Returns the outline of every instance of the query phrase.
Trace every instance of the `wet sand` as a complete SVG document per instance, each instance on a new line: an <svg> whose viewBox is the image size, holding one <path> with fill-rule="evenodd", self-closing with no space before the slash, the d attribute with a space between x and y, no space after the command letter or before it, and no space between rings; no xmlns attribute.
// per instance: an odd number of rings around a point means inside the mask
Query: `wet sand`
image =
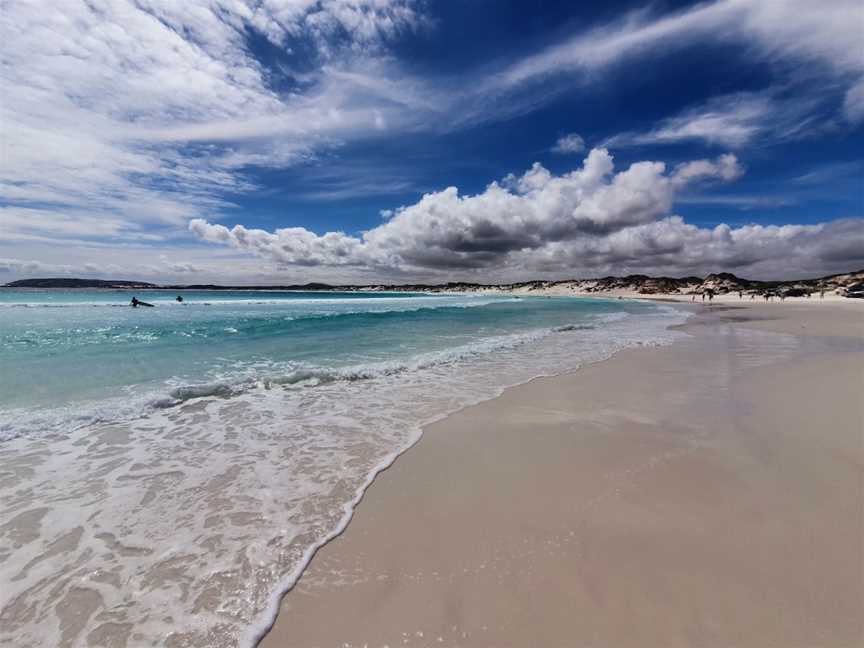
<svg viewBox="0 0 864 648"><path fill-rule="evenodd" d="M277 622L262 647L421 646L643 648L651 646L829 648L857 648L864 643L864 309L858 304L743 304L702 309L684 329L688 337L671 347L634 349L569 375L539 380L508 390L502 397L466 409L426 429L422 439L371 485L345 533L319 551L295 588L285 596Z"/></svg>

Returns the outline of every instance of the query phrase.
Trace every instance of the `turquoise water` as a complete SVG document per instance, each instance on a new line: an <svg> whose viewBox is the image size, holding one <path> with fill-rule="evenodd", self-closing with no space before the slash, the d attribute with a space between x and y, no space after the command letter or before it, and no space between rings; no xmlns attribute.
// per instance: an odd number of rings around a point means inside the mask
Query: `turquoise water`
<svg viewBox="0 0 864 648"><path fill-rule="evenodd" d="M424 356L498 336L575 323L600 315L619 312L637 313L651 310L647 305L599 300L516 298L505 296L457 296L399 293L184 291L182 304L175 301L176 294L162 291L135 291L137 298L156 307L129 308L132 293L125 291L44 290L14 291L0 291L0 364L8 369L0 374L0 411L27 408L77 407L76 414L85 415L86 405L113 398L134 399L142 407L148 403L165 404L194 395L227 392L266 381L293 382L305 376L348 367L375 369L389 363L408 362Z"/></svg>
<svg viewBox="0 0 864 648"><path fill-rule="evenodd" d="M0 642L23 647L74 645L241 647L252 645L273 618L280 595L296 581L316 549L340 532L372 478L420 438L422 426L535 377L572 371L634 345L667 343L674 337L667 327L684 319L667 308L630 301L500 295L211 291L185 291L183 304L174 301L176 293L139 291L134 295L156 307L130 308L131 291L0 291L0 507L5 512L0 539Z"/></svg>

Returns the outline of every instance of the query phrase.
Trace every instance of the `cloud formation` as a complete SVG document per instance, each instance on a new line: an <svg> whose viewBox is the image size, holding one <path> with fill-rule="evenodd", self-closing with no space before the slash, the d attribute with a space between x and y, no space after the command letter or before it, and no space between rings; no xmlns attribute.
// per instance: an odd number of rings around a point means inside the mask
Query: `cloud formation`
<svg viewBox="0 0 864 648"><path fill-rule="evenodd" d="M715 98L703 105L691 108L678 115L663 120L649 132L628 132L619 134L607 140L604 144L611 147L630 145L667 144L698 140L712 144L735 148L739 148L747 144L765 129L770 121L772 104L768 96L749 93Z"/></svg>
<svg viewBox="0 0 864 648"><path fill-rule="evenodd" d="M5 218L4 227L9 236L27 236L42 223L58 218L57 239L64 239L63 216L91 222L105 221L90 232L92 239L104 234L121 239L146 227L160 239L178 235L193 216L232 209L225 194L250 192L258 187L243 171L253 165L276 167L293 164L349 138L374 132L400 122L401 106L415 102L409 86L397 92L386 82L369 82L383 73L388 61L381 53L392 38L423 28L425 19L410 0L298 0L294 2L226 0L187 0L178 4L147 0L65 4L62 11L47 11L37 4L11 0L0 14L2 85L3 156L0 160L0 188L7 202L30 210L31 223ZM253 54L253 36L280 54L270 67ZM292 47L307 52L303 61L291 59ZM350 61L366 73L352 75Z"/></svg>
<svg viewBox="0 0 864 648"><path fill-rule="evenodd" d="M777 0L770 2L753 2L749 0L716 0L658 18L643 10L633 12L616 23L601 26L586 33L581 33L507 66L490 80L490 86L512 88L535 82L554 75L591 72L620 62L632 56L657 56L679 50L698 42L730 43L744 46L760 59L783 66L817 63L827 72L843 80L847 88L847 117L856 120L861 103L861 85L864 81L864 61L860 49L862 11L858 0L834 0L828 3L814 3L807 0Z"/></svg>
<svg viewBox="0 0 864 648"><path fill-rule="evenodd" d="M356 237L338 231L319 235L302 228L287 228L269 232L237 225L231 228L196 218L189 228L200 239L257 255L281 267L352 267L384 276L468 276L480 270L510 277L541 273L559 275L622 271L626 269L677 274L736 268L763 275L782 271L786 263L820 273L864 262L864 228L860 220L837 221L830 224L699 228L670 213L677 194L686 188L710 182L732 182L744 172L734 154L683 163L670 170L661 162L639 162L615 173L612 156L604 149L591 150L579 169L556 177L537 162L521 176L508 176L476 195L461 196L456 186L424 195L417 203L396 210L385 223Z"/></svg>
<svg viewBox="0 0 864 648"><path fill-rule="evenodd" d="M553 152L561 154L573 154L580 153L585 150L585 143L583 138L579 135L575 133L571 133L560 137L552 149Z"/></svg>
<svg viewBox="0 0 864 648"><path fill-rule="evenodd" d="M576 35L522 59L437 80L417 78L400 67L388 48L396 39L435 27L423 11L429 7L413 0L191 0L170 4L153 0L67 3L62 11L45 11L38 4L9 0L0 16L2 39L4 153L0 162L0 186L7 201L42 212L46 220L59 211L123 223L119 237L146 227L163 239L178 236L191 218L231 211L234 205L225 195L246 193L259 188L249 168L292 166L348 142L389 133L452 130L530 110L554 96L556 83L541 92L536 85L553 75L576 74L587 81L601 68L647 52L671 52L698 42L745 43L759 57L789 67L795 62L814 63L847 87L842 109L849 120L864 116L864 57L860 57L860 3L850 0L819 4L793 0L765 3L725 0L658 17L644 11ZM747 144L776 112L768 97L753 94L721 98L661 123L649 133L627 133L610 144L700 139L732 148ZM579 135L563 137L554 150L569 153L581 151ZM274 58L266 62L254 54L258 40L266 42Z"/></svg>
<svg viewBox="0 0 864 648"><path fill-rule="evenodd" d="M532 111L577 84L598 83L608 65L706 43L742 46L755 58L776 67L778 75L841 88L844 98L831 109L851 121L864 119L864 59L860 55L860 2L843 0L817 5L799 0L764 3L722 0L659 16L646 10L577 34L527 56L425 77L395 57L394 42L436 28L427 14L434 6L417 0L134 0L63 4L63 11L48 11L38 3L8 0L0 14L3 150L0 159L0 255L14 256L28 244L47 269L60 254L73 257L73 246L87 246L91 257L108 260L107 250L152 247L154 257L169 247L188 243L190 232L208 241L217 235L210 229L236 212L243 197L268 188L259 169L285 168L320 159L340 147L374 138L450 132ZM604 240L620 232L662 221L684 186L707 180L730 181L740 171L718 159L670 171L648 162L589 183L586 169L556 177L542 166L492 185L477 196L462 196L455 188L428 194L364 236L317 235L301 227L290 236L253 229L229 233L225 243L290 267L424 272L451 268L540 268L526 259L581 240ZM703 142L738 150L768 132L780 138L810 127L814 111L767 91L722 96L666 118L646 131L624 133L606 144ZM332 168L314 178L308 164L302 198L320 201L419 191L427 182L406 172L372 175ZM582 153L584 140L573 132L556 142L555 153ZM186 260L171 258L164 271L177 272ZM15 272L27 272L33 262L23 259Z"/></svg>
<svg viewBox="0 0 864 648"><path fill-rule="evenodd" d="M424 195L417 203L398 209L385 223L356 237L338 231L319 235L303 228L285 228L270 232L237 225L231 228L197 219L190 222L190 230L201 239L257 255L280 266L355 267L386 274L467 273L477 271L569 273L608 268L650 268L681 272L722 268L779 269L778 263L815 261L819 268L864 261L864 231L857 220L818 225L759 226L699 228L670 213L677 193L702 182L732 182L744 172L734 155L683 163L670 170L661 162L638 162L616 173L611 155L604 149L591 150L580 168L557 177L537 163L520 176L509 175L477 195L461 196L455 187Z"/></svg>
<svg viewBox="0 0 864 648"><path fill-rule="evenodd" d="M676 115L664 119L648 131L620 133L604 141L603 146L616 147L639 145L672 144L698 141L711 145L740 149L761 138L770 137L775 141L789 141L821 130L813 126L815 109L819 102L817 98L779 97L770 91L736 93L712 98L705 103L688 108Z"/></svg>

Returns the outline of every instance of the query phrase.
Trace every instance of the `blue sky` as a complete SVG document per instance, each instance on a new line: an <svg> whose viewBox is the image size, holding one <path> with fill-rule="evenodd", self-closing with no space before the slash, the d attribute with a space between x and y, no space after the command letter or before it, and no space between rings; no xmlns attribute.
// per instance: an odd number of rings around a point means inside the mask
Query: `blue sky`
<svg viewBox="0 0 864 648"><path fill-rule="evenodd" d="M864 267L864 7L856 1L688 2L422 2L411 0L192 0L182 3L114 1L60 4L54 11L12 1L2 15L2 148L0 152L0 280L45 275L105 276L182 282L439 281L458 279L490 281L645 272L682 275L726 270L757 278L837 272Z"/></svg>

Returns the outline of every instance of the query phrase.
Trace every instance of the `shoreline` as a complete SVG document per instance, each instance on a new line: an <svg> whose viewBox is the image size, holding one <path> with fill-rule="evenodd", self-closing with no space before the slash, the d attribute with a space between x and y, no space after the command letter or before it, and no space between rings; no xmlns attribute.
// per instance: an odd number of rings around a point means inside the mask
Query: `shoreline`
<svg viewBox="0 0 864 648"><path fill-rule="evenodd" d="M152 416L67 430L54 437L22 434L4 447L5 499L17 515L6 529L28 538L25 544L13 547L6 578L12 586L2 599L3 615L17 643L31 645L89 642L115 644L165 641L170 645L250 645L276 606L275 596L289 585L283 575L297 573L314 547L344 525L345 513L382 459L417 439L421 427L469 404L494 398L508 385L524 383L539 375L560 374L584 362L601 360L625 345L657 343L672 337L665 328L684 319L670 308L654 309L635 303L558 300L523 301L482 297L475 302L508 304L494 316L497 335L450 346L406 363L382 365L380 376L360 367L358 373L314 389L253 389L222 398L210 387L177 407L155 408ZM55 559L37 561L45 578L32 583L27 565L52 551L52 540L71 536L70 546ZM469 329L491 317L483 312L457 310L442 318L460 325L466 314ZM60 584L48 595L41 595L38 588L50 577ZM117 541L138 551L130 556L115 549ZM55 506L58 492L72 492L71 500ZM381 338L389 346L401 338L387 334ZM73 518L63 515L70 505L80 512ZM96 574L92 580L78 581L78 573ZM624 316L623 311L646 314L644 319ZM159 607L171 595L177 607ZM85 310L97 323L101 320L99 311ZM36 522L26 513L33 508L40 512ZM112 573L110 584L102 584L102 573ZM57 319L64 319L64 311L50 311ZM7 477L24 469L21 480ZM223 330L216 315L214 329ZM580 326L586 313L591 323Z"/></svg>
<svg viewBox="0 0 864 648"><path fill-rule="evenodd" d="M315 559L319 552L338 539L345 533L357 514L357 509L363 501L368 490L382 474L391 469L395 463L412 450L421 442L427 428L444 423L451 417L457 415L466 410L501 398L507 391L525 386L539 380L552 379L571 374L585 367L606 362L620 353L637 348L654 347L654 343L646 344L639 342L634 346L627 346L611 352L611 355L601 359L586 360L584 365L574 370L568 370L561 373L540 373L524 381L499 387L497 395L467 403L452 411L445 412L424 423L419 424L417 438L408 445L387 456L367 478L363 485L357 489L355 498L345 509L345 515L340 522L328 536L320 542L308 548L298 567L284 582L291 584L277 592L273 602L276 608L268 607L265 618L270 622L256 624L250 634L253 646L265 645L268 636L278 621L282 602L298 585L308 567ZM678 310L688 319L694 309L692 305ZM670 331L680 328L683 324L674 324L665 328ZM585 298L593 295L559 295L565 297ZM660 343L660 347L675 343L674 340ZM612 299L611 297L597 296L597 299ZM476 293L479 295L500 293ZM500 294L510 294L509 290ZM467 294L465 293L447 293L451 294Z"/></svg>
<svg viewBox="0 0 864 648"><path fill-rule="evenodd" d="M447 471L447 461L440 467L439 462L466 451L466 445L471 445L470 430L479 428L476 422L466 429L460 420L471 419L478 409L494 419L496 412L527 391L535 399L542 399L544 391L559 392L554 384L564 382L590 383L593 374L612 373L632 370L632 357L682 353L680 346L707 335L704 331L720 328L752 331L748 335L777 337L776 329L783 338L794 332L797 340L810 340L803 346L823 344L826 339L857 339L854 348L864 333L861 325L864 312L854 303L845 308L816 299L800 300L814 305L822 302L828 309L800 308L791 303L758 305L745 301L737 305L734 311L747 311L747 316L730 313L730 305L701 308L697 305L698 314L682 327L691 336L690 340L657 349L630 349L617 353L610 359L561 376L537 379L522 385L509 388L499 397L464 409L424 428L421 439L405 451L387 468L376 475L342 532L318 549L295 585L283 598L278 615L271 629L260 642L260 646L399 645L449 645L480 646L527 645L518 642L511 644L512 632L497 635L492 621L470 630L468 620L480 609L488 610L499 597L502 603L511 600L513 595L503 596L487 583L478 588L486 593L475 602L477 583L464 583L451 568L451 581L448 585L442 575L448 567L453 567L453 548L440 534L441 521L465 512L452 501L458 492L441 497L429 491L429 484L418 484L417 473L434 481L436 471ZM462 603L459 616L466 623L441 625L440 618L453 616L441 610L439 616L424 614L416 599L412 605L406 601L417 594L452 607L454 593ZM500 560L496 563L502 586L508 591L527 585L525 579L505 574L507 565L519 565L519 560ZM418 527L424 516L405 503L405 491L411 492L436 511ZM511 432L518 445L524 443L526 430L543 425L543 414L539 419L529 417L522 421L522 429ZM496 495L486 503L491 510L501 510L500 493L514 487L496 474ZM409 626L408 619L418 616L429 622L433 616L439 623L426 623L426 628L396 631L397 620ZM534 592L553 608L568 597L562 592L551 598L542 589ZM861 424L862 413L853 408L845 410L846 424ZM457 481L466 481L466 476L479 470L472 464L449 476ZM545 506L533 506L530 497L523 503L525 511L545 507L556 508L560 505L543 498L540 502ZM807 362L816 362L823 353L830 355L836 352L817 349L809 352ZM844 360L845 376L860 374L859 367ZM484 532L473 527L469 516L458 527L464 531L471 529L483 536ZM418 570L421 575L407 578L405 566L426 567ZM861 470L859 458L857 498L860 524ZM851 628L845 616L840 625L847 632L862 632L860 628ZM557 443L569 444L573 441L557 430ZM567 588L570 579L565 578L554 584L556 589ZM482 473L495 470L494 464L481 463ZM461 495L469 499L477 497L468 486ZM556 472L559 487L567 484L567 479ZM572 460L579 460L570 447L564 454ZM656 443L669 443L655 429ZM479 424L480 435L489 436L488 429ZM511 492L510 498L525 499L519 492ZM493 563L494 554L488 554L484 563ZM455 444L442 455L441 446ZM545 524L556 526L548 517L541 520ZM470 546L475 539L469 535L464 541ZM605 461L616 461L613 453L605 457ZM461 430L462 439L456 432L448 431L451 427ZM616 645L629 645L618 636ZM429 459L433 453L439 455L437 463ZM794 362L795 351L785 361ZM594 613L606 614L602 606ZM670 645L693 645L674 641ZM568 411L568 417L578 416L576 412ZM573 645L549 643L550 634L545 645ZM572 528L565 538L575 536ZM403 594L394 598L393 591L399 591ZM535 626L531 638L541 629ZM828 642L825 646L846 646ZM862 597L860 586L855 595ZM514 479L518 472L506 475ZM506 525L501 535L508 535ZM465 604L466 597L475 603ZM616 416L612 407L608 415ZM558 447L553 454L559 454L562 449ZM416 545L424 547L419 554ZM705 401L705 393L697 396ZM437 537L434 542L425 536ZM558 639L563 642L565 633Z"/></svg>

